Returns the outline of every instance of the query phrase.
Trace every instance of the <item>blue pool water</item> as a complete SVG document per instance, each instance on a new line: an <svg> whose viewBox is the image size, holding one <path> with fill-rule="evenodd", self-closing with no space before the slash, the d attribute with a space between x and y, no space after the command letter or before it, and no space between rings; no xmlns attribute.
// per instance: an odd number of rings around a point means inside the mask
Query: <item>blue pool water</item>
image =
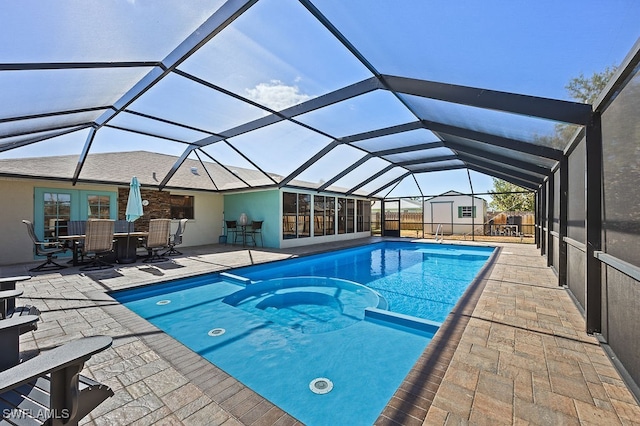
<svg viewBox="0 0 640 426"><path fill-rule="evenodd" d="M114 298L307 425L367 425L373 423L433 336L442 321L491 254L491 248L405 243L380 243L363 247L234 270L227 274L214 274L113 293ZM386 314L387 307L396 314ZM424 318L412 320L410 316Z"/></svg>
<svg viewBox="0 0 640 426"><path fill-rule="evenodd" d="M379 292L387 301L391 311L439 322L443 322L446 317L469 284L493 252L493 247L467 246L432 244L421 244L406 242L387 242L377 244L280 262L235 269L233 274L255 280L302 276L318 276L335 277L359 283Z"/></svg>

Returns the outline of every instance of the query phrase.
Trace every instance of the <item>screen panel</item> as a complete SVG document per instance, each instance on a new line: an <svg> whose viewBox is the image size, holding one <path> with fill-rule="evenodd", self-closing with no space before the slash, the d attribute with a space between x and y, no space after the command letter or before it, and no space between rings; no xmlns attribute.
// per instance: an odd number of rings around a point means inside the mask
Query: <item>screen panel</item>
<svg viewBox="0 0 640 426"><path fill-rule="evenodd" d="M640 232L640 186L640 167L638 167L638 159L640 143L640 125L638 119L640 115L640 72L636 67L636 72L612 103L602 114L603 162L603 184L605 247L607 253L636 266L640 266Z"/></svg>
<svg viewBox="0 0 640 426"><path fill-rule="evenodd" d="M568 161L568 197L567 216L568 224L567 235L568 237L581 243L585 243L585 173L586 143L584 138L570 154Z"/></svg>

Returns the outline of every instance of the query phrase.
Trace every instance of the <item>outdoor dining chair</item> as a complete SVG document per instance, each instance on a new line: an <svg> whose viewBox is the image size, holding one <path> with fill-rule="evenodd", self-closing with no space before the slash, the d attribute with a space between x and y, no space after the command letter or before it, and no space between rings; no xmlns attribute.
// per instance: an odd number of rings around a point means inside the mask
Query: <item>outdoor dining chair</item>
<svg viewBox="0 0 640 426"><path fill-rule="evenodd" d="M56 258L55 254L63 253L68 249L59 242L57 241L46 242L38 239L35 233L34 227L32 222L28 220L21 220L26 225L28 233L34 245L35 249L36 255L41 256L46 256L46 261L38 266L29 270L36 272L57 270L66 268L66 266L57 263L52 260Z"/></svg>
<svg viewBox="0 0 640 426"><path fill-rule="evenodd" d="M169 244L169 239L171 219L151 219L149 222L149 231L145 246L148 252L148 257L142 261L148 263L166 261L169 259L158 254L160 250L168 248Z"/></svg>
<svg viewBox="0 0 640 426"><path fill-rule="evenodd" d="M113 267L113 265L103 260L104 256L112 252L114 235L114 220L108 219L91 219L87 221L86 230L82 252L85 255L93 254L90 259L91 263L79 269L83 271L104 269Z"/></svg>
<svg viewBox="0 0 640 426"><path fill-rule="evenodd" d="M237 234L237 221L233 220L228 220L230 221L225 221L227 230L227 240L226 238L227 243L231 241L233 243L235 243L236 238ZM231 235L233 235L233 239L232 240Z"/></svg>
<svg viewBox="0 0 640 426"><path fill-rule="evenodd" d="M261 247L263 247L262 230L263 221L253 221L250 228L247 232L248 237L250 238L253 243L254 246L257 246L257 239L256 239L259 235L261 242Z"/></svg>
<svg viewBox="0 0 640 426"><path fill-rule="evenodd" d="M187 223L189 219L181 219L178 224L175 234L172 234L169 241L169 250L162 254L162 256L182 255L182 253L174 248L176 246L182 244L183 240L183 234L186 228Z"/></svg>

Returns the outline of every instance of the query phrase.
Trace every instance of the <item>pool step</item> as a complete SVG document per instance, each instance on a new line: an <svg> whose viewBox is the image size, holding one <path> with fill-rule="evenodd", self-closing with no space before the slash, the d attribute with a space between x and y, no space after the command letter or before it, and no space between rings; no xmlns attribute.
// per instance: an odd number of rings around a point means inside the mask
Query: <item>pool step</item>
<svg viewBox="0 0 640 426"><path fill-rule="evenodd" d="M225 272L223 272L219 274L221 279L224 281L232 283L246 286L250 284L251 284L251 279L229 273Z"/></svg>
<svg viewBox="0 0 640 426"><path fill-rule="evenodd" d="M420 332L433 335L439 329L442 324L441 323L424 319L376 308L365 308L365 320L371 320L374 322L381 322L394 324L398 326L406 327Z"/></svg>

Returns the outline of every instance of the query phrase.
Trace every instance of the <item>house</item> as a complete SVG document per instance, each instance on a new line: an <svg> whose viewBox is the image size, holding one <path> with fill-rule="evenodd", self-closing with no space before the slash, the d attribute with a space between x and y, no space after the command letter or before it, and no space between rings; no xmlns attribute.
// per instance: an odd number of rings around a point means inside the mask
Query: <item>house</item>
<svg viewBox="0 0 640 426"><path fill-rule="evenodd" d="M448 191L435 197L429 198L424 201L424 214L425 232L435 233L440 225L442 234L460 234L471 233L473 229L482 231L482 226L486 222L487 210L487 201L482 198L469 195L465 195L456 191Z"/></svg>
<svg viewBox="0 0 640 426"><path fill-rule="evenodd" d="M34 260L34 247L21 221L25 219L33 221L38 238L55 239L57 235L64 235L66 221L93 218L124 219L131 176L136 176L140 182L142 199L147 201L143 216L134 223L136 230L146 230L150 218L173 218L172 232L177 228L178 219L186 218L190 221L184 235L183 247L218 243L226 233L225 220L235 220L244 212L250 220L263 221L262 238L264 247L281 248L354 238L370 235L370 200L356 196L344 196L301 188L278 188L263 172L236 167L231 168L212 162L202 162L188 157L162 189L158 189L162 179L176 164L178 157L144 151L124 152L92 154L88 156L78 180L74 182L73 174L79 158L73 155L9 159L0 160L0 196L3 201L1 231L7 243L0 248L0 265L28 262ZM281 176L269 175L276 183ZM250 186L265 185L260 190ZM238 182L245 182L246 187L238 186Z"/></svg>

